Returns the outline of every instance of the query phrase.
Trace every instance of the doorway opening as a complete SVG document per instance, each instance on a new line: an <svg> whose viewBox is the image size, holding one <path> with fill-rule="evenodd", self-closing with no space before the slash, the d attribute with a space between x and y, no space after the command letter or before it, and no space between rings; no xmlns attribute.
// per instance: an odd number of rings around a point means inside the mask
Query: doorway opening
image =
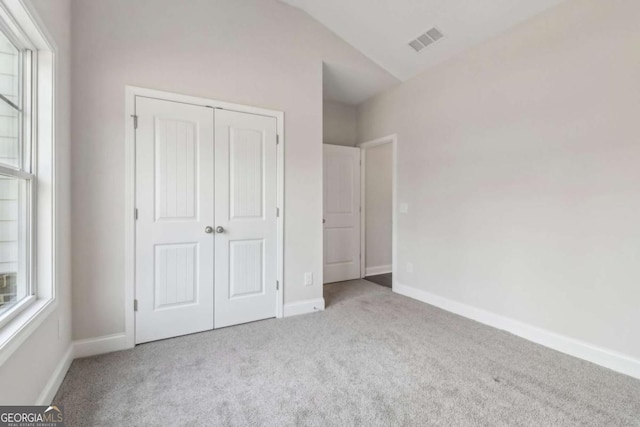
<svg viewBox="0 0 640 427"><path fill-rule="evenodd" d="M356 279L363 279L393 289L393 270L395 255L395 228L396 136L387 137L353 146L325 144L323 148L324 156L324 193L323 222L324 244L324 283L344 282Z"/></svg>
<svg viewBox="0 0 640 427"><path fill-rule="evenodd" d="M361 152L361 276L366 280L393 289L393 272L395 249L395 217L396 147L396 136L391 136L359 144Z"/></svg>

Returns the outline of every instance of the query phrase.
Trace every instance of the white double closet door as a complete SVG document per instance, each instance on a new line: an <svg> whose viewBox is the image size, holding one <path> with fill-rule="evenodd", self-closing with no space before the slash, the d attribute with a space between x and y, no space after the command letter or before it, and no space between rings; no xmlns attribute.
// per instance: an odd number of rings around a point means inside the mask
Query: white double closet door
<svg viewBox="0 0 640 427"><path fill-rule="evenodd" d="M276 316L277 210L276 118L136 96L136 113L138 125L136 131L136 277L135 294L137 309L135 317L136 343L140 343L268 318Z"/></svg>

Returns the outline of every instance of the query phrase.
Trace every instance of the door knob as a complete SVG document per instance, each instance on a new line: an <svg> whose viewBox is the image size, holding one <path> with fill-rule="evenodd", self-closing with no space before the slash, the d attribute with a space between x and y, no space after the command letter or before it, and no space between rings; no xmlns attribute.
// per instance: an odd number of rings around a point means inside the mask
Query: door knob
<svg viewBox="0 0 640 427"><path fill-rule="evenodd" d="M205 228L205 233L211 234L214 231L213 228L214 227L208 226L206 227Z"/></svg>
<svg viewBox="0 0 640 427"><path fill-rule="evenodd" d="M215 233L223 233L225 231L223 227L222 226L218 226L215 231L217 232Z"/></svg>

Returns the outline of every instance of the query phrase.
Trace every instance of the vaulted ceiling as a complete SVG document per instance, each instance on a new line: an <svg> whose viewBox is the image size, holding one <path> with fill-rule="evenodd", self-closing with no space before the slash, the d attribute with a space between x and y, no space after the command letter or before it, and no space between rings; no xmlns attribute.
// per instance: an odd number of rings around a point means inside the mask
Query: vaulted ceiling
<svg viewBox="0 0 640 427"><path fill-rule="evenodd" d="M401 81L405 81L413 76L505 31L511 27L543 11L560 3L565 0L357 0L281 0L303 10ZM445 35L442 39L417 52L407 44L434 26Z"/></svg>

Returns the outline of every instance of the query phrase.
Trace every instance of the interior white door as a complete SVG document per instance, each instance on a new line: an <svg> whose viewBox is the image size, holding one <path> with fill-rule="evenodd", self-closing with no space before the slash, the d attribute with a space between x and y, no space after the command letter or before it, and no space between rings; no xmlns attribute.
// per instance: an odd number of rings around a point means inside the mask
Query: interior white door
<svg viewBox="0 0 640 427"><path fill-rule="evenodd" d="M216 110L215 123L215 187L216 195L215 218L216 231L215 246L215 328L275 317L277 292L276 286L277 238L277 138L276 118L224 110Z"/></svg>
<svg viewBox="0 0 640 427"><path fill-rule="evenodd" d="M212 329L214 303L214 234L205 232L205 228L213 225L214 213L214 110L210 108L148 98L136 97L136 111L138 126L136 133L136 205L138 217L136 223L136 291L137 308L135 320L136 343L140 343Z"/></svg>
<svg viewBox="0 0 640 427"><path fill-rule="evenodd" d="M324 144L324 214L323 218L324 228L324 283L329 283L355 279L360 277L360 148L331 145Z"/></svg>

